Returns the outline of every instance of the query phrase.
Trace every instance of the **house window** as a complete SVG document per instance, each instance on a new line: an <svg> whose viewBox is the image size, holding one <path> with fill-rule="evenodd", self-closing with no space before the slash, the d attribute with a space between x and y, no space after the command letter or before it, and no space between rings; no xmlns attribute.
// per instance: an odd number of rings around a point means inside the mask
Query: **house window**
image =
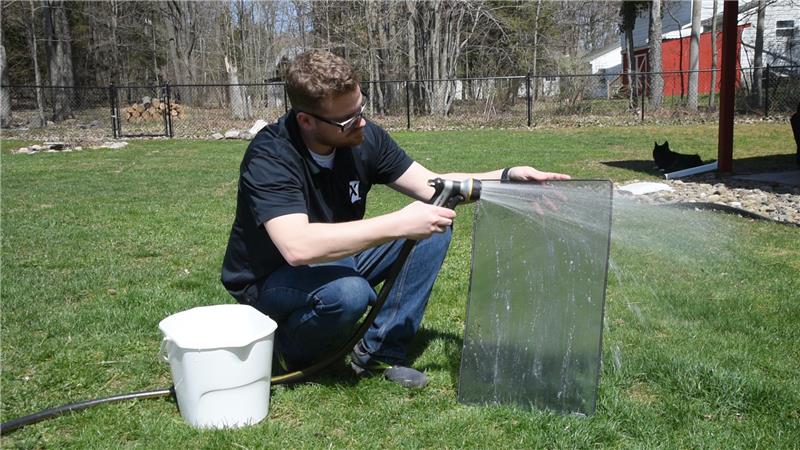
<svg viewBox="0 0 800 450"><path fill-rule="evenodd" d="M781 37L792 37L795 31L794 26L794 20L780 20L776 22L776 36Z"/></svg>

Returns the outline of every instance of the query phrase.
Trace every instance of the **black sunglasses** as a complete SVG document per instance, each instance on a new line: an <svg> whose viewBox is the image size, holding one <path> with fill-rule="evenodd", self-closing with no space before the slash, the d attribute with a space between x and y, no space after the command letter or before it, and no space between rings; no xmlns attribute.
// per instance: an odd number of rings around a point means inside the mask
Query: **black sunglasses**
<svg viewBox="0 0 800 450"><path fill-rule="evenodd" d="M362 104L359 112L344 121L340 122L334 121L306 111L299 111L323 122L330 124L339 128L341 132L351 131L360 121L360 119L364 117L364 111L366 106L366 102L369 97L367 94L362 92Z"/></svg>

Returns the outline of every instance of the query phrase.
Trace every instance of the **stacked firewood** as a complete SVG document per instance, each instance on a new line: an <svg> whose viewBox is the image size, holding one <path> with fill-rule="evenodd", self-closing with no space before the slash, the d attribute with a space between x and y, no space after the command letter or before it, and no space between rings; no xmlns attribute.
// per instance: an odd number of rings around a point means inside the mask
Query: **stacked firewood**
<svg viewBox="0 0 800 450"><path fill-rule="evenodd" d="M157 98L152 98L145 97L141 101L122 109L122 118L127 121L133 122L153 120L158 119L162 119L164 112L167 108L167 103ZM169 105L169 113L172 117L180 119L184 118L186 114L183 106L173 101Z"/></svg>

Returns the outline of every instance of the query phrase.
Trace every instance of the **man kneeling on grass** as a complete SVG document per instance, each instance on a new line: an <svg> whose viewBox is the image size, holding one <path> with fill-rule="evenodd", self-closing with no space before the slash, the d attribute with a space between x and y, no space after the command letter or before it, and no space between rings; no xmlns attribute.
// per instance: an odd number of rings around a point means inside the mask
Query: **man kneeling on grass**
<svg viewBox="0 0 800 450"><path fill-rule="evenodd" d="M435 192L427 183L431 178L464 179L558 180L570 178L562 174L543 172L527 166L481 173L434 173L411 159L382 128L367 120L364 114L366 100L357 75L346 61L328 52L312 51L299 55L286 70L286 89L293 108L276 122L262 129L250 143L240 167L236 214L222 267L222 283L237 301L253 306L279 323L274 347L283 370L303 369L338 350L352 335L362 314L377 297L374 287L384 281L406 238L419 240L373 325L351 352L351 366L357 374L383 373L386 378L408 387L422 387L428 382L425 374L408 366L407 348L417 332L434 283L449 245L455 211L425 203ZM364 220L367 195L373 184L385 184L417 200L398 211Z"/></svg>

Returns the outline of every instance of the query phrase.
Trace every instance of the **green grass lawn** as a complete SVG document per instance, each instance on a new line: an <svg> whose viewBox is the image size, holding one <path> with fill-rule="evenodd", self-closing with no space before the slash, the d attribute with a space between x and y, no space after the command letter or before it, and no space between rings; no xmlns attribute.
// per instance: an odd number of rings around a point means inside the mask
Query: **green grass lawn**
<svg viewBox="0 0 800 450"><path fill-rule="evenodd" d="M343 363L304 384L273 387L269 417L258 425L237 430L196 431L184 423L172 399L131 401L101 406L27 427L1 439L2 448L319 448L323 447L528 448L618 447L631 448L796 448L800 434L800 331L800 228L727 216L697 223L717 224L720 228L694 229L695 236L725 236L723 248L702 248L703 239L696 239L681 256L629 245L643 230L632 227L612 245L612 265L607 294L601 383L596 415L583 418L504 407L464 406L455 401L468 285L472 204L459 208L455 239L438 281L413 353L432 381L424 390L407 390L379 379L356 380ZM177 140L134 141L123 150L89 150L62 154L10 155L10 150L26 143L6 140L2 144L2 421L73 401L170 386L169 366L158 359L161 318L198 305L233 303L217 279L234 211L238 168L246 144L239 141L206 142ZM435 171L479 171L523 163L584 178L602 178L620 181L657 178L648 168L653 141L668 139L674 150L700 154L705 161L716 157L716 125L522 131L398 132L393 136L416 159ZM736 126L735 153L738 168L761 168L792 161L791 133L787 124L753 124ZM383 187L370 195L369 214L376 215L402 206L405 199Z"/></svg>

